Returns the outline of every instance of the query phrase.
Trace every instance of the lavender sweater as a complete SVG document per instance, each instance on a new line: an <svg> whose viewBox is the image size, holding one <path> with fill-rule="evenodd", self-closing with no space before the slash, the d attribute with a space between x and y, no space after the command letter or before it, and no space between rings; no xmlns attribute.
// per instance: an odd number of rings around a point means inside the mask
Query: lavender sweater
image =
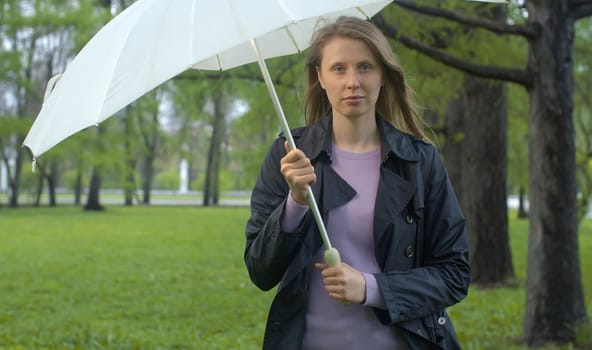
<svg viewBox="0 0 592 350"><path fill-rule="evenodd" d="M373 223L375 199L379 181L380 149L361 154L349 152L333 146L332 168L358 192L350 202L329 212L327 226L328 234L333 246L340 252L342 261L364 273L366 284L366 300L364 304L345 304L331 299L324 289L321 272L313 267L310 284L310 293L303 344L303 350L340 349L392 349L408 349L397 327L386 326L379 322L371 307L385 308L383 298L373 274L380 272L374 253ZM309 208L296 203L290 195L286 204L282 225L284 231L291 232L296 229ZM324 261L322 247L315 256L315 263Z"/></svg>

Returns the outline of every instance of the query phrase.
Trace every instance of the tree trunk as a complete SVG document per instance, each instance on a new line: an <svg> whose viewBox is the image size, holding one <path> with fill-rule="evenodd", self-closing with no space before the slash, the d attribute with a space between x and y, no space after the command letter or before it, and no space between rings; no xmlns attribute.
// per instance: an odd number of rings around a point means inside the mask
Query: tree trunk
<svg viewBox="0 0 592 350"><path fill-rule="evenodd" d="M144 142L145 152L143 156L143 173L142 188L143 194L142 203L148 205L150 204L151 198L151 194L154 178L154 162L156 158L157 149L159 142L159 126L158 117L159 113L158 106L160 105L158 90L153 93L155 103L150 110L150 121L145 121L139 116L140 130Z"/></svg>
<svg viewBox="0 0 592 350"><path fill-rule="evenodd" d="M51 170L47 177L46 176L48 186L49 202L49 206L52 207L56 207L57 205L56 190L56 184L58 176L58 166L57 162L53 161L50 164L50 168Z"/></svg>
<svg viewBox="0 0 592 350"><path fill-rule="evenodd" d="M515 277L509 243L506 188L507 146L507 102L505 84L486 80L466 75L464 86L464 103L465 109L462 171L463 207L467 221L467 229L469 234L471 271L473 283L488 287L500 285Z"/></svg>
<svg viewBox="0 0 592 350"><path fill-rule="evenodd" d="M32 204L33 207L39 207L41 202L41 198L43 193L44 187L44 172L43 168L40 166L38 167L40 172L37 176L37 188L35 198Z"/></svg>
<svg viewBox="0 0 592 350"><path fill-rule="evenodd" d="M527 4L528 20L540 24L541 34L529 41L529 71L537 72L533 86L530 90L529 141L530 183L530 215L526 302L524 322L524 341L529 345L536 346L551 342L564 343L574 341L576 329L579 323L587 320L586 307L584 302L578 248L578 226L576 192L574 128L572 117L573 109L573 62L572 58L574 31L574 21L569 12L567 0L528 0Z"/></svg>
<svg viewBox="0 0 592 350"><path fill-rule="evenodd" d="M123 185L124 189L124 206L132 206L135 190L135 175L136 162L132 150L132 143L131 141L134 136L133 129L133 119L130 112L131 108L129 105L125 108L125 114L122 119L124 131L124 138L123 143L125 164L124 169Z"/></svg>
<svg viewBox="0 0 592 350"><path fill-rule="evenodd" d="M132 159L128 159L126 163L126 174L124 180L124 206L133 206L133 200L135 192L136 192L134 171L136 162Z"/></svg>
<svg viewBox="0 0 592 350"><path fill-rule="evenodd" d="M16 152L15 165L13 171L13 177L9 180L10 194L9 205L12 209L18 207L18 203L19 195L21 174L22 162L22 156L23 152L20 150Z"/></svg>
<svg viewBox="0 0 592 350"><path fill-rule="evenodd" d="M519 199L518 197L519 203L517 217L519 219L523 219L528 217L528 212L526 208L525 201L526 194L526 190L521 186L519 189Z"/></svg>
<svg viewBox="0 0 592 350"><path fill-rule="evenodd" d="M219 205L219 201L220 187L219 181L220 175L219 177L220 171L221 156L220 151L215 159L215 160L213 168L214 170L214 175L212 181L212 188L211 192L212 196L212 204L215 206Z"/></svg>
<svg viewBox="0 0 592 350"><path fill-rule="evenodd" d="M41 204L41 198L43 194L46 180L48 185L49 203L49 207L53 207L57 206L55 186L58 171L58 167L56 162L49 162L49 166L45 163L38 161L37 166L39 172L37 178L38 181L36 195L33 204L34 207L39 207Z"/></svg>
<svg viewBox="0 0 592 350"><path fill-rule="evenodd" d="M213 130L208 155L206 171L206 176L204 185L203 206L218 205L219 201L219 177L221 158L221 150L225 132L225 115L224 96L220 91L214 98Z"/></svg>
<svg viewBox="0 0 592 350"><path fill-rule="evenodd" d="M76 172L76 176L74 186L74 205L78 206L79 205L81 204L82 188L82 172L80 168L80 166L78 166Z"/></svg>
<svg viewBox="0 0 592 350"><path fill-rule="evenodd" d="M100 190L102 179L99 169L95 166L92 171L88 194L87 202L84 208L85 210L89 210L100 211L105 209L100 203Z"/></svg>
<svg viewBox="0 0 592 350"><path fill-rule="evenodd" d="M149 206L151 199L151 194L152 184L154 176L154 154L151 150L150 152L151 153L144 158L144 169L143 174L144 176L144 180L142 184L142 188L143 194L142 203Z"/></svg>

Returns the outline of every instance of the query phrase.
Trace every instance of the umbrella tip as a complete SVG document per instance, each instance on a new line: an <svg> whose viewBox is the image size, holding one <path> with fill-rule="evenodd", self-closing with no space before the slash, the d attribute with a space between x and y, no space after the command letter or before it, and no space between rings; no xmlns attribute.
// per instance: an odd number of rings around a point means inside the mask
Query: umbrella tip
<svg viewBox="0 0 592 350"><path fill-rule="evenodd" d="M32 160L32 173L36 173L35 172L37 161L37 159L33 151L30 146L25 143L20 147L27 149L30 153Z"/></svg>
<svg viewBox="0 0 592 350"><path fill-rule="evenodd" d="M46 90L44 96L43 102L45 102L53 90L58 80L61 78L62 74L57 74L52 77L49 80L46 86Z"/></svg>

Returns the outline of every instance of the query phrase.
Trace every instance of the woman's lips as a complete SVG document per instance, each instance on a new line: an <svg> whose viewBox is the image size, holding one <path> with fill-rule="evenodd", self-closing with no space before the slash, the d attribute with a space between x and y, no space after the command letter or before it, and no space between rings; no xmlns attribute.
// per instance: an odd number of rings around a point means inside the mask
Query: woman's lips
<svg viewBox="0 0 592 350"><path fill-rule="evenodd" d="M363 97L361 96L349 96L344 98L344 101L347 103L353 104L361 102L363 99Z"/></svg>

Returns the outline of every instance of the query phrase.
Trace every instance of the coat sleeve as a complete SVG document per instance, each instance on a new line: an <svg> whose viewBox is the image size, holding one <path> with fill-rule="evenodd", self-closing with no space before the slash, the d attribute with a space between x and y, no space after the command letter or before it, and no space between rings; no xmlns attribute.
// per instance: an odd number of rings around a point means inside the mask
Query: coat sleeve
<svg viewBox="0 0 592 350"><path fill-rule="evenodd" d="M281 221L287 196L289 192L289 188L280 171L280 159L285 155L284 138L278 138L271 147L263 163L257 180L251 195L251 214L246 226L246 245L244 255L244 260L252 282L263 290L269 290L278 284L281 280L294 255L301 245L304 235L304 224L295 232L283 232L281 228Z"/></svg>
<svg viewBox="0 0 592 350"><path fill-rule="evenodd" d="M385 299L390 321L395 323L424 317L442 310L462 300L467 294L470 281L470 269L468 261L468 243L465 220L443 164L434 147L427 145L420 150L421 180L424 185L423 190L418 190L417 195L423 195L424 208L418 232L420 246L422 257L418 267L399 271L395 270L377 274L377 282Z"/></svg>

